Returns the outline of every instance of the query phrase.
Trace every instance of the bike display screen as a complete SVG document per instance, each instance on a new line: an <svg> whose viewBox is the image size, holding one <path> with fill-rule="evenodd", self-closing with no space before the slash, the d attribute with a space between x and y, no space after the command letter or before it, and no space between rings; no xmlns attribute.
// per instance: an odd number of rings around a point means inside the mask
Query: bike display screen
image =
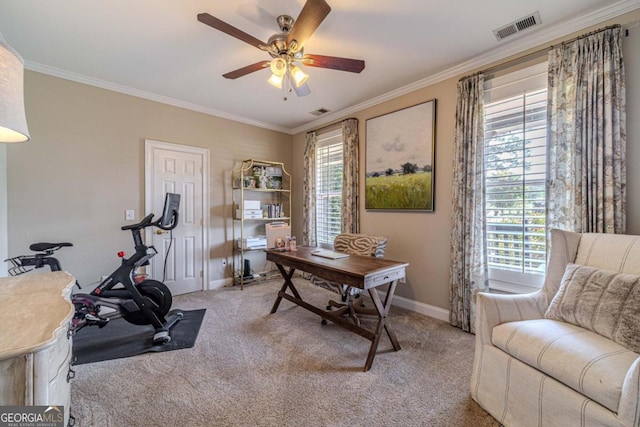
<svg viewBox="0 0 640 427"><path fill-rule="evenodd" d="M164 205L163 212L160 222L160 226L165 227L172 225L174 213L179 211L180 199L181 195L174 193L166 193Z"/></svg>

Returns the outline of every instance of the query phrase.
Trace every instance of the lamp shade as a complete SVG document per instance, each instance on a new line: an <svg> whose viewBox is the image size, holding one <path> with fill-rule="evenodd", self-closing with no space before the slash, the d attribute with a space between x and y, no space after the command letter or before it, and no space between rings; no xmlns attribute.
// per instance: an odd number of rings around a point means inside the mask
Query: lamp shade
<svg viewBox="0 0 640 427"><path fill-rule="evenodd" d="M283 78L282 76L279 76L275 74L272 74L270 78L267 81L273 86L279 89L281 89L282 88Z"/></svg>
<svg viewBox="0 0 640 427"><path fill-rule="evenodd" d="M0 143L24 142L29 140L30 136L28 131L24 106L24 65L22 57L10 47L0 40Z"/></svg>
<svg viewBox="0 0 640 427"><path fill-rule="evenodd" d="M273 74L277 76L282 76L286 73L287 67L287 63L284 59L280 58L274 58L270 63L270 68Z"/></svg>
<svg viewBox="0 0 640 427"><path fill-rule="evenodd" d="M293 66L290 68L291 76L296 86L299 87L306 82L309 76L297 66Z"/></svg>

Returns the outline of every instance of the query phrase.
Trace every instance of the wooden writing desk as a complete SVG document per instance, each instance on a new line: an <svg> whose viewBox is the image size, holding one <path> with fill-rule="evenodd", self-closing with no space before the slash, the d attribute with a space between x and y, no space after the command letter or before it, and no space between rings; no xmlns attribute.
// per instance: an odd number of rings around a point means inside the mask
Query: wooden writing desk
<svg viewBox="0 0 640 427"><path fill-rule="evenodd" d="M297 251L278 252L274 250L267 251L267 260L274 262L285 280L270 313L275 313L280 303L284 298L333 322L371 341L371 345L363 371L368 371L372 365L383 329L389 338L395 351L400 350L400 345L388 322L388 314L397 283L401 279L405 277L406 263L364 256L354 255L344 258L333 260L312 255L311 251L318 248L299 247ZM310 273L329 280L349 285L368 291L378 314L378 321L375 330L371 331L360 326L330 311L321 309L304 301L291 280L296 269ZM389 283L388 291L383 304L375 288ZM291 294L287 293L289 289Z"/></svg>

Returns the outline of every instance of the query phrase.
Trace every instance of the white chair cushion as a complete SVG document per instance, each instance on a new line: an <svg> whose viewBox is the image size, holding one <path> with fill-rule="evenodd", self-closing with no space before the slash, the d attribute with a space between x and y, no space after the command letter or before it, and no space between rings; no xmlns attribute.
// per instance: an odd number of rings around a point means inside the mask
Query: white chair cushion
<svg viewBox="0 0 640 427"><path fill-rule="evenodd" d="M573 263L621 273L629 274L640 275L640 236L636 235L626 235L603 233L585 233L581 235L579 248Z"/></svg>
<svg viewBox="0 0 640 427"><path fill-rule="evenodd" d="M548 319L538 319L505 323L495 327L492 333L492 343L510 355L552 377L611 410L617 414L624 379L632 364L640 355L592 331L570 324Z"/></svg>

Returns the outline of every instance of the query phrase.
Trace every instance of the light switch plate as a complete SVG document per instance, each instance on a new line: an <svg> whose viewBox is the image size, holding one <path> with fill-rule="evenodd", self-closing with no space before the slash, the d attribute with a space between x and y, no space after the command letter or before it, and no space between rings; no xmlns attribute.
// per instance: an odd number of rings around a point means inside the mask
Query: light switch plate
<svg viewBox="0 0 640 427"><path fill-rule="evenodd" d="M125 210L125 220L134 220L135 218L135 211L133 210Z"/></svg>

